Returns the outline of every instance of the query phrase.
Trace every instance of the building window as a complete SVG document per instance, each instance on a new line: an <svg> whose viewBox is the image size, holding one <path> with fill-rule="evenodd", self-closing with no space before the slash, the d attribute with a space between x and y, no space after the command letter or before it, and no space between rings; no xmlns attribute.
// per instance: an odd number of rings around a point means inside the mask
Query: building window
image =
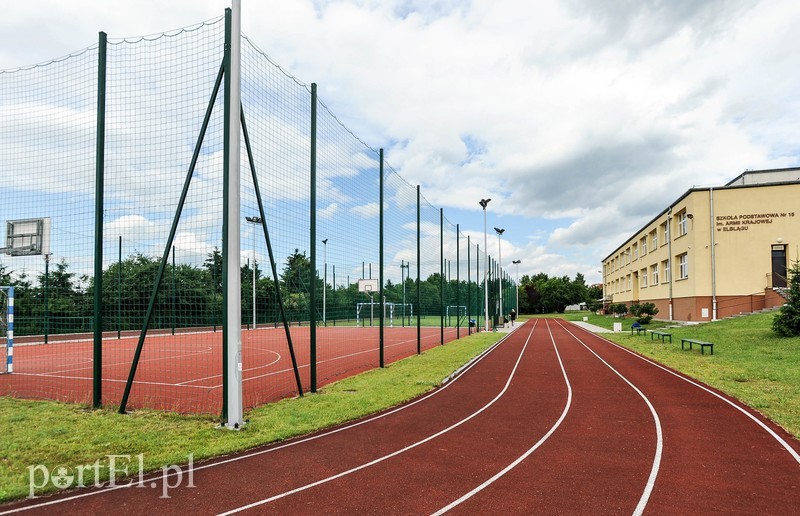
<svg viewBox="0 0 800 516"><path fill-rule="evenodd" d="M647 268L640 270L641 287L644 288L648 286L647 279Z"/></svg>
<svg viewBox="0 0 800 516"><path fill-rule="evenodd" d="M658 264L651 265L652 285L655 285L654 286L659 284L659 271Z"/></svg>
<svg viewBox="0 0 800 516"><path fill-rule="evenodd" d="M658 247L658 232L659 231L655 230L651 233L651 238L652 240L651 245L651 249L655 251Z"/></svg>
<svg viewBox="0 0 800 516"><path fill-rule="evenodd" d="M688 253L684 253L678 256L679 260L679 279L685 279L689 277L688 264Z"/></svg>
<svg viewBox="0 0 800 516"><path fill-rule="evenodd" d="M688 233L688 218L685 209L678 214L678 230L679 236L682 236Z"/></svg>
<svg viewBox="0 0 800 516"><path fill-rule="evenodd" d="M632 276L633 275L629 274L627 276L627 289L629 292L632 288Z"/></svg>
<svg viewBox="0 0 800 516"><path fill-rule="evenodd" d="M664 282L669 282L670 280L670 260L664 260L662 263L662 268L664 272Z"/></svg>
<svg viewBox="0 0 800 516"><path fill-rule="evenodd" d="M644 257L647 253L647 237L643 237L641 240L640 244L641 252L641 256Z"/></svg>
<svg viewBox="0 0 800 516"><path fill-rule="evenodd" d="M638 258L638 249L637 244L633 244L632 246L633 254L633 260L639 259Z"/></svg>
<svg viewBox="0 0 800 516"><path fill-rule="evenodd" d="M663 240L665 245L669 242L669 226L670 228L669 219L662 224Z"/></svg>

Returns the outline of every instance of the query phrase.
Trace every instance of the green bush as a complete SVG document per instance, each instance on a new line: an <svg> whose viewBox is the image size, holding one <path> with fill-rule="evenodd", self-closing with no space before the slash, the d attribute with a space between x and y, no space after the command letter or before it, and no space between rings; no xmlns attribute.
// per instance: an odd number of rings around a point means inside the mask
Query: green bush
<svg viewBox="0 0 800 516"><path fill-rule="evenodd" d="M610 308L612 312L616 316L622 317L628 313L628 309L625 303L618 303L616 304L611 304Z"/></svg>
<svg viewBox="0 0 800 516"><path fill-rule="evenodd" d="M788 337L800 335L800 262L795 261L789 271L790 281L790 288L788 294L788 301L776 315L773 320L772 327L773 331L779 335L784 337Z"/></svg>
<svg viewBox="0 0 800 516"><path fill-rule="evenodd" d="M653 303L648 302L641 304L632 304L630 307L630 313L637 317L637 321L641 324L649 324L653 318L659 311Z"/></svg>

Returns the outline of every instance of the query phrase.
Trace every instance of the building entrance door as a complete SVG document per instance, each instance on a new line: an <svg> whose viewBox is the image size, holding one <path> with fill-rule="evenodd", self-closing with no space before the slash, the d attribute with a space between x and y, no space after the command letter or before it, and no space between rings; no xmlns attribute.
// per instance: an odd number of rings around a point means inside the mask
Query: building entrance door
<svg viewBox="0 0 800 516"><path fill-rule="evenodd" d="M785 245L771 245L772 287L787 287L787 278L786 249Z"/></svg>

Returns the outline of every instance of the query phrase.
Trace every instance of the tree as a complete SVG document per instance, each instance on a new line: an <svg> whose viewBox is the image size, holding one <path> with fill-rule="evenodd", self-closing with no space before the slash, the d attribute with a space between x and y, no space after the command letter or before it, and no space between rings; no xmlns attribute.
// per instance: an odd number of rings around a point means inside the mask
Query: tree
<svg viewBox="0 0 800 516"><path fill-rule="evenodd" d="M631 314L637 317L637 321L641 324L649 324L653 318L659 311L653 303L647 302L642 304L632 304L629 309Z"/></svg>
<svg viewBox="0 0 800 516"><path fill-rule="evenodd" d="M618 303L610 305L610 310L617 316L622 317L628 313L628 308L625 303Z"/></svg>
<svg viewBox="0 0 800 516"><path fill-rule="evenodd" d="M599 300L603 298L603 290L602 285L593 285L588 288L587 293L588 299L593 300Z"/></svg>
<svg viewBox="0 0 800 516"><path fill-rule="evenodd" d="M772 327L773 331L779 335L785 337L800 336L800 261L794 261L788 272L789 276L790 285L787 302L776 315L773 320Z"/></svg>

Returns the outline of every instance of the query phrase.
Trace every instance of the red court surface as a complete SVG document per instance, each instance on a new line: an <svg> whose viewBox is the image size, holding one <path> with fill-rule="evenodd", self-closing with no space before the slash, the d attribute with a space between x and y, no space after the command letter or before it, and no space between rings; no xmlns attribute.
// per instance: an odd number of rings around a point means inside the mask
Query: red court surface
<svg viewBox="0 0 800 516"><path fill-rule="evenodd" d="M753 411L719 393L561 320L530 320L440 388L405 405L350 424L294 440L192 465L191 471L152 474L139 482L102 489L87 488L5 505L0 510L46 513L91 513L230 514L244 512L255 514L438 514L449 511L458 514L797 514L800 503L800 442Z"/></svg>
<svg viewBox="0 0 800 516"><path fill-rule="evenodd" d="M146 337L128 405L131 410L142 407L183 412L220 414L222 402L222 332L208 329L175 333L154 332ZM14 373L0 376L0 394L26 398L39 398L88 404L92 402L93 344L89 336L54 336L48 344L29 338L20 338L14 348ZM242 331L243 397L245 409L297 395L297 386L283 327L268 327ZM317 328L317 386L321 387L329 383L379 366L379 327L329 327ZM102 397L104 405L120 405L139 335L131 333L117 339L115 334L104 339L102 348ZM417 353L417 327L386 327L384 331L384 362L390 363ZM304 393L310 389L310 328L294 326L290 330ZM467 329L422 327L421 346L422 351L467 335Z"/></svg>

